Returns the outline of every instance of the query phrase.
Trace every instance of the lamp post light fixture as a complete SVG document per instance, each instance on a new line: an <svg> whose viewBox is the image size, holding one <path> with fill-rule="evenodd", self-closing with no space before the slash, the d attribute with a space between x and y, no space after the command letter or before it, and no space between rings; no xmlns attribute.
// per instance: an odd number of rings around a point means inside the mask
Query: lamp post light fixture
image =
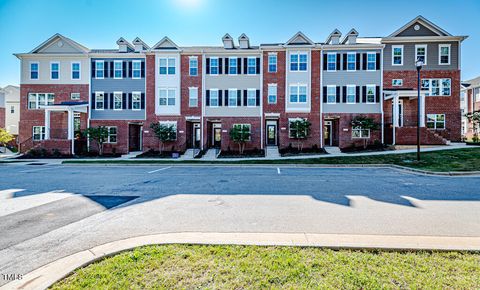
<svg viewBox="0 0 480 290"><path fill-rule="evenodd" d="M417 161L420 161L420 129L421 119L420 108L421 104L420 95L420 91L421 87L420 82L420 72L424 63L423 62L419 57L415 63L417 71L417 90L418 94L417 103Z"/></svg>

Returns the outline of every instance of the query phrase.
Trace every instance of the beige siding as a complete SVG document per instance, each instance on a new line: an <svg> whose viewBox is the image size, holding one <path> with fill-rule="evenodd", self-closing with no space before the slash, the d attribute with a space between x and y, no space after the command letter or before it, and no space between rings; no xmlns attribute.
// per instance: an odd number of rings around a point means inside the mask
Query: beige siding
<svg viewBox="0 0 480 290"><path fill-rule="evenodd" d="M41 55L37 56L32 56L24 57L21 61L21 84L88 84L90 77L90 69L89 62L87 57L59 56L50 56ZM72 80L71 75L71 63L77 61L81 63L81 76L79 80ZM51 80L50 75L50 62L60 62L60 72L58 80ZM39 62L39 78L36 80L30 80L30 62Z"/></svg>

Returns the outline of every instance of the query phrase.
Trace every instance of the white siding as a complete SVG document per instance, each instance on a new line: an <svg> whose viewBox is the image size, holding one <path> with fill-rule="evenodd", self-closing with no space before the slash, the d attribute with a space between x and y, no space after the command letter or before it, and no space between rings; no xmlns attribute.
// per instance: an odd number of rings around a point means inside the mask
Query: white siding
<svg viewBox="0 0 480 290"><path fill-rule="evenodd" d="M156 115L180 115L181 102L180 87L181 74L180 69L180 55L177 51L172 53L160 53L156 54L155 69L155 90L155 111ZM159 106L159 92L160 88L175 88L175 106ZM175 75L160 75L159 68L160 62L160 58L165 58L163 57L175 58Z"/></svg>

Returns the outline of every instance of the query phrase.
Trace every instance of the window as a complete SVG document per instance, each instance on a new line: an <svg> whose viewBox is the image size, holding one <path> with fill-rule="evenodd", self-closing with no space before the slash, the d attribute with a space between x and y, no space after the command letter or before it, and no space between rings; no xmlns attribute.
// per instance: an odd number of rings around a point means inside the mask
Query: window
<svg viewBox="0 0 480 290"><path fill-rule="evenodd" d="M428 64L427 63L427 45L415 45L415 62L419 60L423 62L424 65Z"/></svg>
<svg viewBox="0 0 480 290"><path fill-rule="evenodd" d="M356 86L354 85L347 85L347 89L346 94L347 92L346 99L347 104L354 104L356 101Z"/></svg>
<svg viewBox="0 0 480 290"><path fill-rule="evenodd" d="M218 58L216 57L212 57L214 58L210 58L210 74L213 75L218 75L219 70L218 67Z"/></svg>
<svg viewBox="0 0 480 290"><path fill-rule="evenodd" d="M392 65L403 65L403 46L392 46Z"/></svg>
<svg viewBox="0 0 480 290"><path fill-rule="evenodd" d="M375 71L376 69L376 53L367 53L367 71Z"/></svg>
<svg viewBox="0 0 480 290"><path fill-rule="evenodd" d="M141 61L139 60L133 60L132 63L132 79L140 79L141 77Z"/></svg>
<svg viewBox="0 0 480 290"><path fill-rule="evenodd" d="M173 128L173 130L168 137L169 137L168 139L172 140L176 140L177 138L177 122L173 121L160 121L159 124L165 126Z"/></svg>
<svg viewBox="0 0 480 290"><path fill-rule="evenodd" d="M219 103L219 98L218 89L211 89L210 92L210 106L213 107L218 107Z"/></svg>
<svg viewBox="0 0 480 290"><path fill-rule="evenodd" d="M73 124L74 126L74 130L75 132L79 132L81 129L81 119L80 115L81 116L79 112L74 112L74 120Z"/></svg>
<svg viewBox="0 0 480 290"><path fill-rule="evenodd" d="M137 111L137 110L141 110L141 92L132 92L132 110Z"/></svg>
<svg viewBox="0 0 480 290"><path fill-rule="evenodd" d="M104 101L105 103L104 96L104 92L95 92L95 109L98 110L104 110Z"/></svg>
<svg viewBox="0 0 480 290"><path fill-rule="evenodd" d="M33 139L34 141L45 140L45 126L33 126Z"/></svg>
<svg viewBox="0 0 480 290"><path fill-rule="evenodd" d="M335 104L336 102L336 86L327 86L327 103L330 104Z"/></svg>
<svg viewBox="0 0 480 290"><path fill-rule="evenodd" d="M175 58L160 58L159 61L160 65L159 69L159 73L162 75L174 75L175 73Z"/></svg>
<svg viewBox="0 0 480 290"><path fill-rule="evenodd" d="M198 88L196 87L192 87L190 88L189 89L189 107L197 107L198 105Z"/></svg>
<svg viewBox="0 0 480 290"><path fill-rule="evenodd" d="M296 118L294 119L289 119L289 138L295 138L302 137L300 136L307 134L308 136L308 131L310 130L301 130L299 133L297 127L294 126L295 122L295 121L304 120L306 121L308 119Z"/></svg>
<svg viewBox="0 0 480 290"><path fill-rule="evenodd" d="M247 106L250 107L255 107L256 105L256 89L248 89L247 92Z"/></svg>
<svg viewBox="0 0 480 290"><path fill-rule="evenodd" d="M306 103L307 101L307 86L305 85L291 85L290 88L290 99L289 97L290 103Z"/></svg>
<svg viewBox="0 0 480 290"><path fill-rule="evenodd" d="M445 114L427 114L427 128L432 129L445 129Z"/></svg>
<svg viewBox="0 0 480 290"><path fill-rule="evenodd" d="M440 44L439 47L439 64L442 65L450 65L450 57L451 45L449 44Z"/></svg>
<svg viewBox="0 0 480 290"><path fill-rule="evenodd" d="M327 56L327 71L336 71L336 62L337 54L335 53L328 53Z"/></svg>
<svg viewBox="0 0 480 290"><path fill-rule="evenodd" d="M108 136L106 142L107 143L116 143L117 141L117 127L115 126L110 126L106 127L108 131Z"/></svg>
<svg viewBox="0 0 480 290"><path fill-rule="evenodd" d="M175 89L169 88L161 88L159 92L159 105L162 106L174 106L175 104L175 96L176 92Z"/></svg>
<svg viewBox="0 0 480 290"><path fill-rule="evenodd" d="M95 69L96 73L95 75L97 79L103 79L104 77L104 61L100 61L99 60L95 61Z"/></svg>
<svg viewBox="0 0 480 290"><path fill-rule="evenodd" d="M403 86L403 79L392 79L392 86Z"/></svg>
<svg viewBox="0 0 480 290"><path fill-rule="evenodd" d="M228 107L237 107L237 89L229 89L228 92L229 93L228 100Z"/></svg>
<svg viewBox="0 0 480 290"><path fill-rule="evenodd" d="M352 138L370 138L370 129L364 129L360 126L357 126L352 128Z"/></svg>
<svg viewBox="0 0 480 290"><path fill-rule="evenodd" d="M78 62L72 62L71 67L72 77L71 75L72 80L76 80L80 79L80 63Z"/></svg>
<svg viewBox="0 0 480 290"><path fill-rule="evenodd" d="M228 57L229 65L229 69L228 74L231 75L236 75L238 72L238 67L237 60L239 60L235 57L230 57L229 59Z"/></svg>
<svg viewBox="0 0 480 290"><path fill-rule="evenodd" d="M347 56L347 71L355 71L356 69L356 53L348 53Z"/></svg>
<svg viewBox="0 0 480 290"><path fill-rule="evenodd" d="M115 60L114 63L114 79L122 79L123 73L123 62L120 60Z"/></svg>
<svg viewBox="0 0 480 290"><path fill-rule="evenodd" d="M59 75L60 65L58 62L52 62L50 63L51 73L51 79L53 80L57 80L59 79Z"/></svg>
<svg viewBox="0 0 480 290"><path fill-rule="evenodd" d="M10 110L11 114L14 114L15 112L15 107L13 106L11 106Z"/></svg>
<svg viewBox="0 0 480 290"><path fill-rule="evenodd" d="M189 60L189 75L192 76L197 76L198 74L198 58L196 57L190 57Z"/></svg>
<svg viewBox="0 0 480 290"><path fill-rule="evenodd" d="M426 96L450 96L451 92L451 79L422 79L422 90L426 90Z"/></svg>
<svg viewBox="0 0 480 290"><path fill-rule="evenodd" d="M71 93L71 100L80 100L80 93Z"/></svg>
<svg viewBox="0 0 480 290"><path fill-rule="evenodd" d="M247 71L249 75L253 75L256 74L256 58L254 57L248 57L247 70Z"/></svg>
<svg viewBox="0 0 480 290"><path fill-rule="evenodd" d="M53 94L47 93L49 94L41 93L29 93L28 96L28 109L40 109L40 106L49 105L53 105L55 100L55 95Z"/></svg>
<svg viewBox="0 0 480 290"><path fill-rule="evenodd" d="M114 110L122 110L123 106L123 93L121 92L114 92Z"/></svg>
<svg viewBox="0 0 480 290"><path fill-rule="evenodd" d="M239 132L241 135L248 136L248 141L251 141L251 124L233 124L233 126L232 127L240 130Z"/></svg>
<svg viewBox="0 0 480 290"><path fill-rule="evenodd" d="M367 85L366 88L366 98L367 104L370 103L375 103L376 95L376 86L374 85Z"/></svg>
<svg viewBox="0 0 480 290"><path fill-rule="evenodd" d="M307 54L305 53L297 53L295 54L291 54L290 57L290 70L293 71L306 71L307 69Z"/></svg>
<svg viewBox="0 0 480 290"><path fill-rule="evenodd" d="M30 65L30 79L35 80L39 78L39 63L37 62L31 62Z"/></svg>
<svg viewBox="0 0 480 290"><path fill-rule="evenodd" d="M275 84L269 84L268 87L268 103L271 104L276 104L277 102L277 85Z"/></svg>
<svg viewBox="0 0 480 290"><path fill-rule="evenodd" d="M268 72L272 73L276 73L277 71L277 55L272 53L268 55Z"/></svg>

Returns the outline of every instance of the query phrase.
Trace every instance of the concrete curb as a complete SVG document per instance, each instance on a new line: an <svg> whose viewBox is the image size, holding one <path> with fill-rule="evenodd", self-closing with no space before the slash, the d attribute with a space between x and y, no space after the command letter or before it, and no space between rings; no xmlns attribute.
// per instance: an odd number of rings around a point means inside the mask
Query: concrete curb
<svg viewBox="0 0 480 290"><path fill-rule="evenodd" d="M21 280L16 280L0 287L0 290L13 289L44 289L67 276L76 269L90 264L96 261L133 248L141 246L159 244L206 244L227 245L296 246L358 249L419 250L441 250L445 251L456 250L480 251L480 237L410 236L364 235L328 234L290 233L214 233L192 232L182 232L180 233L169 233L135 237L108 243L70 255L43 266L29 273L25 274Z"/></svg>

